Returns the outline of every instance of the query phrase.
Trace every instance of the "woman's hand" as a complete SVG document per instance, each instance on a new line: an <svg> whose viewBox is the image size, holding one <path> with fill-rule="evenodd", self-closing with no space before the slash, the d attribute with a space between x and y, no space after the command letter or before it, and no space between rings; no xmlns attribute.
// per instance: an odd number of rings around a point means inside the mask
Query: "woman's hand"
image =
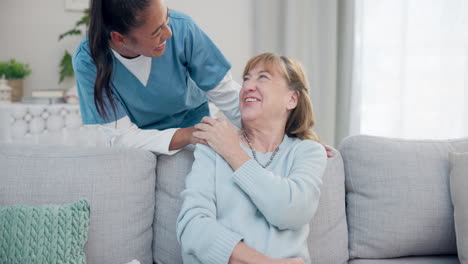
<svg viewBox="0 0 468 264"><path fill-rule="evenodd" d="M194 136L201 140L205 140L210 147L212 148L228 162L235 171L238 168L250 158L242 149L240 145L240 131L233 125L229 121L220 119L214 119L210 117L204 117L201 122L194 127L198 130L192 133Z"/></svg>
<svg viewBox="0 0 468 264"><path fill-rule="evenodd" d="M265 263L266 264L304 264L304 262L302 258L290 258L286 259L273 259L269 262Z"/></svg>
<svg viewBox="0 0 468 264"><path fill-rule="evenodd" d="M229 264L243 264L247 263L258 264L304 264L304 261L300 258L294 258L276 259L270 258L261 253L254 249L248 246L243 242L239 242L234 248L229 260Z"/></svg>
<svg viewBox="0 0 468 264"><path fill-rule="evenodd" d="M263 264L304 264L304 262L302 258L292 258L274 259L266 257L264 258L268 259L263 261L257 262L252 262L252 264L254 263Z"/></svg>

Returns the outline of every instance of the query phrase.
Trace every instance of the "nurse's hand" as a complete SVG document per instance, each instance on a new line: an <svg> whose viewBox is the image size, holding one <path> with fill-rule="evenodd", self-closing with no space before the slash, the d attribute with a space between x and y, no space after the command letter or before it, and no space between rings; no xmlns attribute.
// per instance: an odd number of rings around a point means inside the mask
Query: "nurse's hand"
<svg viewBox="0 0 468 264"><path fill-rule="evenodd" d="M201 122L194 127L198 130L192 134L196 137L207 142L210 147L212 148L228 162L234 170L235 170L248 160L250 159L240 145L240 139L241 135L239 130L227 120L218 119L214 119L210 117L204 117Z"/></svg>
<svg viewBox="0 0 468 264"><path fill-rule="evenodd" d="M190 144L195 144L199 143L207 145L208 143L204 140L196 137L192 134L197 130L195 127L188 127L186 128L181 128L176 130L178 131L175 132L169 145L169 149L170 151L180 149Z"/></svg>
<svg viewBox="0 0 468 264"><path fill-rule="evenodd" d="M333 148L327 145L323 144L322 144L324 147L327 153L327 157L330 158L334 157L333 150Z"/></svg>
<svg viewBox="0 0 468 264"><path fill-rule="evenodd" d="M220 119L216 119L206 116L200 121L202 122L194 126L197 130L192 134L201 140L206 140L209 146L212 148L222 156L229 155L232 149L239 147L240 149L240 134L238 129L233 125L229 121Z"/></svg>

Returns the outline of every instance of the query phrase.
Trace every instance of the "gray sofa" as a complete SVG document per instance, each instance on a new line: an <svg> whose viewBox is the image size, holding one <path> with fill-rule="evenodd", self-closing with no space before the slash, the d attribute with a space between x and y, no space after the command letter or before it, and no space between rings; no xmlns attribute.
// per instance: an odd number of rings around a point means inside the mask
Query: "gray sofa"
<svg viewBox="0 0 468 264"><path fill-rule="evenodd" d="M363 136L353 136L344 140L333 158L329 159L323 181L322 192L318 210L310 226L309 247L312 263L323 264L401 264L405 263L444 264L458 263L453 217L453 210L450 199L448 153L452 151L468 152L468 139L444 141L415 141ZM185 149L172 156L158 156L146 151L127 149L94 148L8 144L0 144L0 205L23 204L35 205L48 203L59 204L86 198L91 202L91 214L88 241L85 249L88 263L111 264L125 263L137 258L142 264L156 263L181 264L180 248L175 237L175 222L181 202L179 194L183 190L185 175L189 172L193 159L193 149Z"/></svg>

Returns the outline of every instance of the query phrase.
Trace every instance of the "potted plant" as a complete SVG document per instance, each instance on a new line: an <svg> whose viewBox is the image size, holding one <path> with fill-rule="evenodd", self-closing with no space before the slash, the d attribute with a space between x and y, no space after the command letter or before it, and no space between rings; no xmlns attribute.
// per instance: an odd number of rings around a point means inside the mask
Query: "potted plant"
<svg viewBox="0 0 468 264"><path fill-rule="evenodd" d="M74 73L72 63L72 57L70 53L66 50L61 60L60 65L60 74L59 83L63 82L66 78L73 77L74 77ZM86 29L89 24L89 9L85 9L83 17L78 21L75 24L74 28L73 28L59 36L59 41L63 39L64 37L71 36L82 35L84 26Z"/></svg>
<svg viewBox="0 0 468 264"><path fill-rule="evenodd" d="M31 70L28 64L24 63L18 62L14 59L7 61L0 61L0 78L3 74L8 81L8 85L12 88L11 94L11 98L12 102L20 101L23 95L23 82L24 78L31 74Z"/></svg>
<svg viewBox="0 0 468 264"><path fill-rule="evenodd" d="M59 65L60 69L59 76L59 83L62 83L65 79L74 77L74 72L72 62L72 56L66 49ZM81 36L84 29L85 31L89 24L89 9L83 10L83 15L80 20L78 20L73 28L64 33L59 36L59 41L68 36ZM68 103L78 103L78 94L76 85L73 86L66 91L64 99Z"/></svg>

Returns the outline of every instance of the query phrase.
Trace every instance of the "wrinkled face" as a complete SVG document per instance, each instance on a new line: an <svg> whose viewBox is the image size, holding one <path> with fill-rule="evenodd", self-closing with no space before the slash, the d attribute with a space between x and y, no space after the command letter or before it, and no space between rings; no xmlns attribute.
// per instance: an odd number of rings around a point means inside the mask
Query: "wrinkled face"
<svg viewBox="0 0 468 264"><path fill-rule="evenodd" d="M267 122L282 119L286 122L289 113L297 104L297 93L289 89L286 79L282 76L280 72L276 70L267 71L264 66L263 62L260 62L245 75L241 91L240 90L239 100L241 116L243 121L248 121L261 119Z"/></svg>
<svg viewBox="0 0 468 264"><path fill-rule="evenodd" d="M153 0L149 8L140 14L140 19L144 20L143 24L137 28L132 29L125 37L129 39L126 42L126 50L136 55L141 55L139 54L149 57L159 57L164 54L166 45L166 40L172 36L172 32L169 26L168 8L162 0Z"/></svg>

